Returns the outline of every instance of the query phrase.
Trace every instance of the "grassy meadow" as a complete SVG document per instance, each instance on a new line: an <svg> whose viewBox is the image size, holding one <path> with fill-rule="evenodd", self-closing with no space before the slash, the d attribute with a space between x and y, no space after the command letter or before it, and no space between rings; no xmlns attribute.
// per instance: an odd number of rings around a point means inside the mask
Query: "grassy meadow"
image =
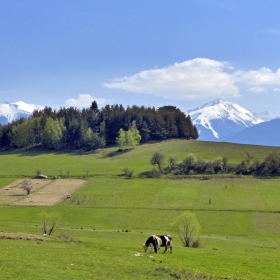
<svg viewBox="0 0 280 280"><path fill-rule="evenodd" d="M280 248L280 180L276 178L261 179L241 176L213 176L209 181L196 178L172 179L168 178L154 179L143 178L125 179L121 171L125 167L133 169L136 176L151 170L150 159L154 152L161 152L167 159L169 155L175 155L180 162L189 152L208 161L219 156L227 156L229 163L237 163L244 159L245 151L251 152L255 159L263 160L267 154L279 148L193 141L173 140L154 144L142 145L124 153L117 152L117 148L109 148L93 153L52 153L35 150L31 151L5 152L0 153L0 189L19 178L35 176L36 169L51 177L60 175L83 178L88 171L88 181L86 185L74 193L71 198L51 207L38 207L0 206L0 279L168 279L280 279ZM202 229L200 237L201 248L186 248L182 246L178 237L172 230L171 223L183 210L195 213ZM142 246L148 236L155 233L170 233L173 237L173 253L162 254L162 248L157 256L152 252L144 253ZM42 237L41 213L57 213L60 217L59 227L51 236ZM141 252L139 257L134 255Z"/></svg>

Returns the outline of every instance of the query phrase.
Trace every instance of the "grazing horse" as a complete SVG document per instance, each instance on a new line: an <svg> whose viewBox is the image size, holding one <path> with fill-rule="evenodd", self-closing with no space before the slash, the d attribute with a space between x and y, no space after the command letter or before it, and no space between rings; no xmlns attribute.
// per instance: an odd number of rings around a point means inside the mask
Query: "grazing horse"
<svg viewBox="0 0 280 280"><path fill-rule="evenodd" d="M145 244L143 244L143 247L146 253L149 246L154 248L155 253L157 254L160 247L165 247L165 249L163 253L165 253L168 248L171 254L172 252L172 245L171 240L172 242L172 238L171 236L166 234L161 235L157 234L159 235L153 235L149 236Z"/></svg>

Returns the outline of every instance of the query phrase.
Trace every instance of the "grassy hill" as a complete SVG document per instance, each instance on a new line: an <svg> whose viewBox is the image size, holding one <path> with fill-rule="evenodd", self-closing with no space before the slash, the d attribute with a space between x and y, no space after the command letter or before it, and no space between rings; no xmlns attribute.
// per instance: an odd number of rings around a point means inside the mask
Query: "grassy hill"
<svg viewBox="0 0 280 280"><path fill-rule="evenodd" d="M154 152L159 151L167 157L172 154L182 161L189 152L206 160L225 155L231 163L239 163L244 157L245 151L250 152L257 159L262 160L270 152L279 148L193 141L174 140L158 143L143 145L124 153L119 153L116 148L110 148L94 153L49 153L34 151L15 153L0 153L0 188L23 176L33 176L38 169L48 176L67 175L81 177L88 171L89 175L87 184L76 192L68 199L53 207L30 207L0 206L0 274L3 279L88 279L280 279L280 273L278 268L280 259L279 247L280 237L280 194L279 179L260 179L249 177L224 178L217 176L209 180L189 179L174 180L166 178L156 179L139 178L127 179L121 176L123 167L128 167L134 170L135 175L151 170L150 159ZM202 228L200 239L201 248L183 248L171 225L172 221L185 210L195 213ZM169 232L173 237L173 253L163 255L161 249L159 255L151 253L144 255L142 245L150 234ZM54 213L60 216L59 229L48 237L42 237L42 213ZM141 257L133 256L138 252L142 253Z"/></svg>
<svg viewBox="0 0 280 280"><path fill-rule="evenodd" d="M120 153L116 147L104 149L93 153L81 153L80 151L68 153L62 152L41 151L37 149L32 150L0 153L0 177L5 177L34 176L36 170L40 170L45 174L51 176L61 175L61 171L65 175L69 172L70 176L82 176L89 169L89 175L94 176L102 175L109 176L119 175L124 167L129 167L137 174L153 169L150 163L151 156L156 152L162 153L166 159L171 155L176 156L180 162L191 152L198 157L208 161L220 156L228 158L229 163L240 163L245 157L245 151L250 152L256 160L263 160L271 151L280 151L280 147L270 147L246 145L241 145L229 143L223 143L200 141L172 140L158 143L141 145L126 152Z"/></svg>

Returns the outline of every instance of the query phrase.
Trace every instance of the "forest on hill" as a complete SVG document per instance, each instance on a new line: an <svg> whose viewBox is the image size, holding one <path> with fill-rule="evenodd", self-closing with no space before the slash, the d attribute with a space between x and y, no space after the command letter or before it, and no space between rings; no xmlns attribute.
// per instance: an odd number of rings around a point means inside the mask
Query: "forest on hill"
<svg viewBox="0 0 280 280"><path fill-rule="evenodd" d="M164 106L157 109L153 107L135 106L125 108L121 105L107 105L100 110L96 101L93 101L90 107L80 110L73 107L54 110L50 107L46 107L42 110L35 110L30 118L22 118L5 125L0 126L0 148L30 148L40 145L47 149L54 149L58 150L66 148L92 150L103 147L114 145L121 142L122 133L134 129L138 134L138 142L143 143L179 138L186 139L197 139L199 135L197 129L192 123L190 116L187 116L174 106Z"/></svg>

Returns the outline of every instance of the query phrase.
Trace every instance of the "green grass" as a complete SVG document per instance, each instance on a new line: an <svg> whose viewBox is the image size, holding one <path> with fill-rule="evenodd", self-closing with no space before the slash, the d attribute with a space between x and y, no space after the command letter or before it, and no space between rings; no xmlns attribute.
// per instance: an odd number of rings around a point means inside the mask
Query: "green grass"
<svg viewBox="0 0 280 280"><path fill-rule="evenodd" d="M245 157L245 151L250 152L254 157L254 159L263 160L271 151L280 151L280 147L268 147L209 142L199 141L173 140L158 143L141 145L127 152L122 153L118 153L116 148L109 148L93 153L79 153L81 152L66 153L34 150L30 151L23 151L18 153L12 152L0 153L0 177L6 177L35 176L37 170L41 170L43 174L50 176L55 176L60 175L60 169L65 176L69 170L69 176L81 176L85 174L85 169L89 169L89 176L116 176L121 174L124 167L128 167L133 170L136 175L151 170L150 159L154 152L161 152L165 157L165 163L167 166L167 160L170 155L175 155L180 162L190 153L194 153L200 159L211 160L219 156L228 158L229 163L240 163Z"/></svg>
<svg viewBox="0 0 280 280"><path fill-rule="evenodd" d="M140 146L126 153L116 153L116 148L105 149L97 153L87 154L39 153L35 151L29 152L0 154L0 188L23 176L34 176L37 169L41 169L44 174L51 176L59 175L61 168L65 174L68 169L71 176L83 177L86 167L90 168L88 184L74 193L70 199L66 199L55 207L28 207L0 206L0 236L13 237L10 239L0 238L0 279L157 279L280 279L279 263L280 259L279 245L280 241L280 179L258 179L250 177L223 178L222 176L213 176L211 180L187 179L175 180L166 178L158 179L126 179L121 175L123 167L129 167L137 174L151 170L150 157L156 151L162 152L166 158L171 154L182 160L189 153L194 153L196 156L207 160L219 156L227 156L230 162L239 163L244 157L244 152L248 151L261 161L270 152L277 148L219 143L178 140ZM202 228L200 239L201 248L183 248L176 233L172 231L171 222L184 210L194 212ZM150 234L169 232L173 237L173 254L162 254L162 248L157 256L153 253L144 255L142 245ZM41 213L60 213L59 229L50 237L42 238ZM142 253L141 258L133 255L138 252ZM26 240L31 234L34 238Z"/></svg>

